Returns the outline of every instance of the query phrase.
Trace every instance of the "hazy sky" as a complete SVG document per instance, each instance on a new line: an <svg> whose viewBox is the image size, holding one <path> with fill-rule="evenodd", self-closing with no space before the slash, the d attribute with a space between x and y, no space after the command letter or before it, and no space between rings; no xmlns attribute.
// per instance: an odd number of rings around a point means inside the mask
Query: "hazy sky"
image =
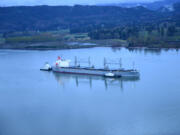
<svg viewBox="0 0 180 135"><path fill-rule="evenodd" d="M92 5L96 4L109 3L113 3L130 2L148 2L159 1L157 0L0 0L0 6L5 6L22 5L66 5L83 4L88 4Z"/></svg>

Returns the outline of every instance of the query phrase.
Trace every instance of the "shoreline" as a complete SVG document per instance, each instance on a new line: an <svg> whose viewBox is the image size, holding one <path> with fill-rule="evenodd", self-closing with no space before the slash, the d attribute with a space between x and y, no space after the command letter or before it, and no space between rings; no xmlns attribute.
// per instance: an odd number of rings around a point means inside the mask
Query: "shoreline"
<svg viewBox="0 0 180 135"><path fill-rule="evenodd" d="M4 49L19 50L56 50L73 49L81 49L86 48L103 47L109 47L116 48L123 47L131 49L141 49L145 48L152 49L180 49L180 45L170 46L172 45L166 46L162 46L165 44L163 44L159 46L155 46L154 44L146 46L140 45L133 45L133 46L126 41L124 40L110 39L106 39L108 40L91 40L77 41L73 41L49 42L44 42L26 43L15 43L7 44L9 43L0 44L0 49Z"/></svg>
<svg viewBox="0 0 180 135"><path fill-rule="evenodd" d="M126 41L120 40L109 39L107 40L87 40L81 41L76 40L68 41L64 41L46 42L42 42L26 43L27 42L21 43L8 43L0 44L0 49L13 49L30 50L54 50L71 49L87 48L100 47L116 47L114 46L123 47L128 47L128 43Z"/></svg>
<svg viewBox="0 0 180 135"><path fill-rule="evenodd" d="M0 50L31 50L29 51L33 50L31 51L36 50L42 51L55 50L65 50L76 49L80 49L95 48L105 47L116 48L120 48L135 49L151 49L155 50L164 49L175 49L179 50L180 48L180 47L176 48L178 47L153 47L139 46L141 47L137 46L131 47L120 46L116 46L108 45L110 46L100 45L102 46L97 45L95 46L81 46L69 47L57 48L59 47L53 48L54 47L50 48L52 47L42 48L3 48L5 47L1 48L0 46Z"/></svg>

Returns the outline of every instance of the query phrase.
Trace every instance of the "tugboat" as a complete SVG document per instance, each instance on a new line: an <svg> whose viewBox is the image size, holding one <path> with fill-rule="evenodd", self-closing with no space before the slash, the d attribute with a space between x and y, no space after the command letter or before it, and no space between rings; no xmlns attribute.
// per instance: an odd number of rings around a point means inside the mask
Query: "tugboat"
<svg viewBox="0 0 180 135"><path fill-rule="evenodd" d="M52 68L48 62L47 61L44 65L44 67L40 68L40 70L45 71L51 71L52 69Z"/></svg>
<svg viewBox="0 0 180 135"><path fill-rule="evenodd" d="M106 65L105 63L104 66L105 64L104 68L96 68L93 66L85 67L81 67L80 65L70 66L70 64L71 60L67 60L63 59L62 58L58 56L58 59L56 61L54 66L52 66L52 71L54 72L61 73L74 74L91 75L101 76L108 77L139 77L140 75L138 71L133 69L126 70L124 69L109 69ZM75 58L75 64L77 60Z"/></svg>

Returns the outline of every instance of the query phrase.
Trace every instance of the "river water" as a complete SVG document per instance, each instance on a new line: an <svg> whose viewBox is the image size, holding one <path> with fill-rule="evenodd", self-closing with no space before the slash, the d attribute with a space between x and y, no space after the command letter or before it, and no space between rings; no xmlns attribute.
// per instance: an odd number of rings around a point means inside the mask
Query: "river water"
<svg viewBox="0 0 180 135"><path fill-rule="evenodd" d="M3 135L180 135L180 81L180 51L173 49L169 50L145 49L133 49L129 50L124 48L90 48L86 49L63 50L49 51L36 51L14 50L0 50L0 134ZM135 68L139 70L140 74L140 78L130 79L114 79L91 76L57 74L50 72L43 72L39 70L47 60L51 65L56 60L57 56L73 60L76 55L82 61L90 57L93 64L97 67L103 67L103 60L105 56L108 61L118 61L121 57L123 68ZM113 67L120 65L111 65ZM81 64L85 66L87 63Z"/></svg>

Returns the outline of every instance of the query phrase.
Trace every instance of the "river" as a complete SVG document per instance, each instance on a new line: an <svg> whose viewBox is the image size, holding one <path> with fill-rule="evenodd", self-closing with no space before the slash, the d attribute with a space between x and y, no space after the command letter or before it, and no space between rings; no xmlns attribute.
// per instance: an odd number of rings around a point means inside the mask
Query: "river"
<svg viewBox="0 0 180 135"><path fill-rule="evenodd" d="M180 135L180 70L180 51L173 49L137 49L115 48L89 48L87 49L57 50L45 51L7 50L0 50L0 134L3 135L88 135ZM58 74L51 72L44 72L39 70L47 60L52 65L58 56L73 60L76 55L82 61L90 57L93 64L97 67L103 67L103 60L105 56L109 61L121 59L123 68L136 68L140 73L140 78L132 79L115 79L90 76ZM115 67L120 65L111 65ZM86 66L86 62L82 65Z"/></svg>

